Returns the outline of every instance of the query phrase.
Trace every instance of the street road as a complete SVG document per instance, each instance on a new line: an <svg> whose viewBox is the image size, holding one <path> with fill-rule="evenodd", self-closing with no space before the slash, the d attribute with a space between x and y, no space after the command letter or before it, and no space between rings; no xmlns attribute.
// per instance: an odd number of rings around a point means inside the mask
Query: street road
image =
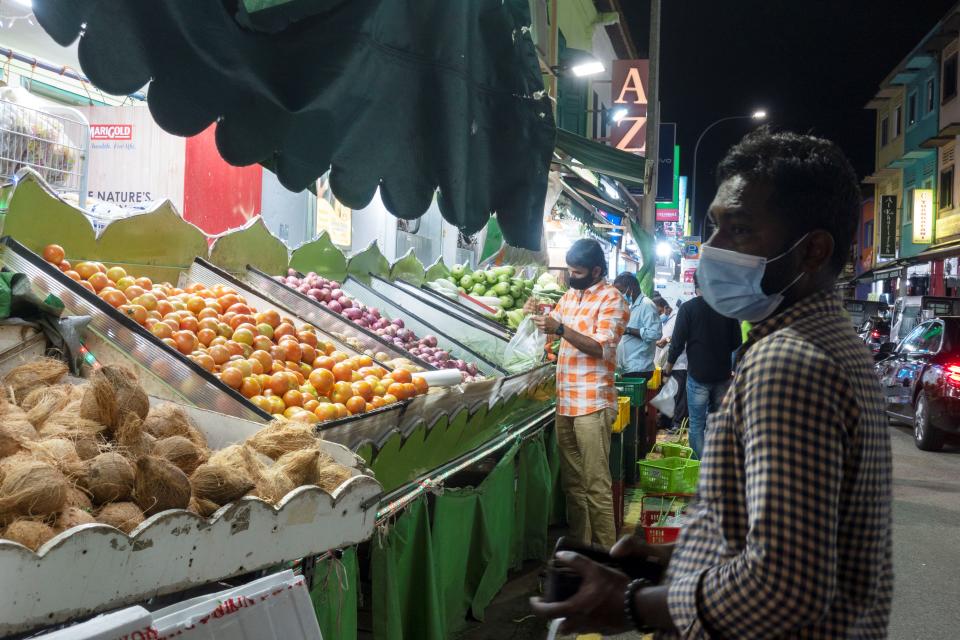
<svg viewBox="0 0 960 640"><path fill-rule="evenodd" d="M911 428L895 426L890 429L893 450L894 472L894 548L895 594L889 637L894 640L954 640L960 637L960 444L950 444L940 453L921 452L913 445Z"/></svg>

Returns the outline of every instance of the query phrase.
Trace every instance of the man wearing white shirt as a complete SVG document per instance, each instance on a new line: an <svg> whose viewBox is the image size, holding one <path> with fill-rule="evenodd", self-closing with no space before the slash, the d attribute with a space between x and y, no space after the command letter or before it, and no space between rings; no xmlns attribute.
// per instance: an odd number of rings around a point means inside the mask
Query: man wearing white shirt
<svg viewBox="0 0 960 640"><path fill-rule="evenodd" d="M679 386L675 399L675 408L674 415L670 423L672 430L678 430L688 413L686 395L687 356L685 350L678 359L673 368L673 375ZM663 336L657 343L656 363L661 368L666 364L670 341L674 331L678 314L665 299L657 297L654 301L662 318L666 317L663 326Z"/></svg>

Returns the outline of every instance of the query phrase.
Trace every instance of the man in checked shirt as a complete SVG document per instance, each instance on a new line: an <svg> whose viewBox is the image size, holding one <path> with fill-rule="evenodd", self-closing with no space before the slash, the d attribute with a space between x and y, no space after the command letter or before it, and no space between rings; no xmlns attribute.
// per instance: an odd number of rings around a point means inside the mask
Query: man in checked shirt
<svg viewBox="0 0 960 640"><path fill-rule="evenodd" d="M562 603L533 602L537 614L552 618L566 617L565 630L619 631L630 628L658 631L661 638L753 638L855 639L886 638L892 593L891 532L891 455L880 391L869 352L855 335L833 290L835 279L846 261L857 222L859 195L856 175L841 151L833 143L813 137L762 130L749 135L729 152L718 168L719 189L708 213L716 228L702 254L698 275L705 300L722 314L753 323L747 341L737 353L732 387L707 429L697 500L689 509L691 516L676 545L650 546L633 537L621 540L612 550L613 557L651 559L667 566L667 578L660 586L638 581L572 554L557 558L583 575L581 589Z"/></svg>
<svg viewBox="0 0 960 640"><path fill-rule="evenodd" d="M606 258L598 241L582 238L573 244L566 255L569 288L550 315L535 316L534 320L541 332L558 336L562 339L557 365L557 407L556 428L561 460L561 481L566 497L570 536L588 544L592 542L608 547L616 541L609 456L612 425L616 416L617 393L614 384L617 347L629 317L628 305L618 290L606 282ZM528 314L536 311L536 302L531 298L524 307Z"/></svg>

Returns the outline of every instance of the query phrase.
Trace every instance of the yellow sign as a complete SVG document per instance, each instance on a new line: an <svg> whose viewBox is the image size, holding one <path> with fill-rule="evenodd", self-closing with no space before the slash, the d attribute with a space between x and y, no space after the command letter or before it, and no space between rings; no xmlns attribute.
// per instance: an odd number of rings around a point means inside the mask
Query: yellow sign
<svg viewBox="0 0 960 640"><path fill-rule="evenodd" d="M352 240L352 210L346 207L335 199L329 188L328 174L326 174L317 181L316 232L327 231L333 243L341 247L350 247Z"/></svg>
<svg viewBox="0 0 960 640"><path fill-rule="evenodd" d="M934 227L934 191L931 189L914 189L913 194L913 244L931 244L933 241Z"/></svg>

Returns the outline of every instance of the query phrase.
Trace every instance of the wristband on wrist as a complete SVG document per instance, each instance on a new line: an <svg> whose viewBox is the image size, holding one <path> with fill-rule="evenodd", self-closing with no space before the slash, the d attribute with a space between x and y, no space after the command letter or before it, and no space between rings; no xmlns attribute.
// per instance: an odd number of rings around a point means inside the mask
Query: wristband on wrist
<svg viewBox="0 0 960 640"><path fill-rule="evenodd" d="M644 625L642 620L636 607L635 597L637 592L646 587L654 585L651 581L644 579L636 579L629 583L626 589L624 606L626 619L630 621L635 629L641 633L651 633L656 630L649 625Z"/></svg>
<svg viewBox="0 0 960 640"><path fill-rule="evenodd" d="M556 331L556 335L559 336L563 336L564 332L564 326L561 322L557 327Z"/></svg>

